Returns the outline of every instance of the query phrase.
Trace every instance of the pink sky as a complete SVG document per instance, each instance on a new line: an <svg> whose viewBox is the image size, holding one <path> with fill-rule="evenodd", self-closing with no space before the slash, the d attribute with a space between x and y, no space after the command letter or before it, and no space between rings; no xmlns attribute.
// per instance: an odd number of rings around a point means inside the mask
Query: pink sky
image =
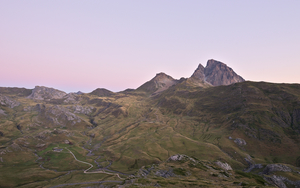
<svg viewBox="0 0 300 188"><path fill-rule="evenodd" d="M159 72L164 72L177 79L190 76L200 63L205 66L208 59L215 59L225 63L247 80L286 83L300 83L300 24L298 24L300 16L300 1L291 1L287 2L276 0L259 1L255 0L246 2L237 0L227 1L216 0L208 1L176 1L172 0L154 1L120 1L79 1L75 0L63 1L21 1L1 0L0 5L0 87L21 87L32 88L36 85L52 87L68 92L78 91L89 92L97 88L106 88L113 91L119 91L129 88L136 88L153 77Z"/></svg>

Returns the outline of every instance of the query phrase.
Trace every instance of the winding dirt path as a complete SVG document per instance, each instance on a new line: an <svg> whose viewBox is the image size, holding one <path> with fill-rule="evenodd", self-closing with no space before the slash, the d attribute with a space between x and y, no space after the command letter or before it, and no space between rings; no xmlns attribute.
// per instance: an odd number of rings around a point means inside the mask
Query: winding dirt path
<svg viewBox="0 0 300 188"><path fill-rule="evenodd" d="M75 155L74 155L72 151L71 152L68 148L64 148L67 150L71 153L76 161L86 164L90 165L90 167L88 169L84 170L84 173L89 174L98 173L102 173L110 175L116 175L119 179L124 180L124 178L122 178L118 175L120 174L114 173L109 173L104 171L104 170L92 172L88 172L92 167L93 169L93 165L89 163L82 161L78 160Z"/></svg>

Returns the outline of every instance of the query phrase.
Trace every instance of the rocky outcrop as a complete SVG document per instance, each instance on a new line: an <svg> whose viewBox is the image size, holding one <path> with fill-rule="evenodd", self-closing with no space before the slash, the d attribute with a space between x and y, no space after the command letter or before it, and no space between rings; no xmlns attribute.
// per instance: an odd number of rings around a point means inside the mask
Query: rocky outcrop
<svg viewBox="0 0 300 188"><path fill-rule="evenodd" d="M45 146L46 144L39 143L34 147L39 148L41 148Z"/></svg>
<svg viewBox="0 0 300 188"><path fill-rule="evenodd" d="M237 145L241 146L245 146L246 145L246 141L240 138L236 138L234 141Z"/></svg>
<svg viewBox="0 0 300 188"><path fill-rule="evenodd" d="M280 164L268 164L265 168L262 173L265 174L271 174L271 173L276 171L287 172L292 172L292 169L287 166Z"/></svg>
<svg viewBox="0 0 300 188"><path fill-rule="evenodd" d="M276 186L280 188L287 188L287 187L284 182L284 179L286 179L280 176L272 175L274 176L268 177L264 177L265 180L271 184Z"/></svg>
<svg viewBox="0 0 300 188"><path fill-rule="evenodd" d="M287 188L287 184L288 186L289 187L293 187L297 188L300 187L300 181L293 181L288 179L288 178L281 176L272 175L272 176L267 177L266 175L264 178L265 180L271 184L272 184L280 188Z"/></svg>
<svg viewBox="0 0 300 188"><path fill-rule="evenodd" d="M245 159L245 160L248 164L249 165L247 169L246 169L243 171L248 173L250 172L254 169L259 169L263 168L263 165L261 164L255 164L255 161L252 160L251 156L247 155L247 157L243 159Z"/></svg>
<svg viewBox="0 0 300 188"><path fill-rule="evenodd" d="M60 126L64 127L67 125L76 125L74 124L79 123L82 121L81 118L80 118L73 113L71 113L68 109L58 105L55 105L51 106L42 104L38 104L34 107L30 109L38 112L39 114L38 118L42 121L38 123L40 123L55 126L59 125Z"/></svg>
<svg viewBox="0 0 300 188"><path fill-rule="evenodd" d="M179 81L164 73L158 73L155 77L138 88L136 89L139 91L143 91L151 93L156 94L165 90L174 85L178 83Z"/></svg>
<svg viewBox="0 0 300 188"><path fill-rule="evenodd" d="M196 162L196 160L186 155L182 154L178 154L174 155L168 158L167 162L168 160L168 162L173 161L186 161L191 160L192 162Z"/></svg>
<svg viewBox="0 0 300 188"><path fill-rule="evenodd" d="M32 92L28 97L28 98L38 100L45 100L58 99L62 99L66 94L65 92L57 90L57 89L45 87L43 86L36 86L32 91Z"/></svg>
<svg viewBox="0 0 300 188"><path fill-rule="evenodd" d="M73 106L67 108L71 110L72 110L73 113L78 113L87 115L91 113L92 113L92 112L94 108L95 107L90 106L86 106L77 105Z"/></svg>
<svg viewBox="0 0 300 188"><path fill-rule="evenodd" d="M79 117L72 113L68 111L69 110L61 106L56 105L48 108L47 109L45 114L47 118L51 120L54 124L65 126L68 122L72 124L70 125L75 125L76 123L80 123L81 121L81 119Z"/></svg>
<svg viewBox="0 0 300 188"><path fill-rule="evenodd" d="M215 164L216 164L223 169L229 171L227 170L232 170L232 167L227 163L223 163L219 161L216 161Z"/></svg>
<svg viewBox="0 0 300 188"><path fill-rule="evenodd" d="M4 106L6 106L10 108L13 108L20 105L20 104L19 102L12 99L11 98L4 95L1 95L0 93L0 104Z"/></svg>
<svg viewBox="0 0 300 188"><path fill-rule="evenodd" d="M165 178L174 177L176 176L174 173L172 168L171 168L167 170L157 170L155 173L156 176Z"/></svg>

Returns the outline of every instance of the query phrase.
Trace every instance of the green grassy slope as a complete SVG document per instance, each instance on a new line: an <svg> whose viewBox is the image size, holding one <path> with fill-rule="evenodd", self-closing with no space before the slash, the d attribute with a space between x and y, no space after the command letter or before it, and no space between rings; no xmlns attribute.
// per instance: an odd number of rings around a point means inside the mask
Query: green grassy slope
<svg viewBox="0 0 300 188"><path fill-rule="evenodd" d="M146 165L159 164L175 154L184 154L198 159L212 162L220 160L229 164L236 170L243 170L248 165L245 160L249 155L254 162L263 164L276 163L285 163L296 166L300 166L299 134L300 128L300 84L278 84L251 82L238 83L228 86L208 87L204 88L182 82L152 97L148 93L141 91L128 91L106 95L96 93L77 95L75 104L65 102L61 99L44 101L32 100L25 97L32 90L1 88L2 94L21 103L18 107L10 108L2 104L0 108L7 114L1 116L0 123L0 156L3 162L0 162L0 174L7 173L0 178L0 183L7 186L31 186L51 184L55 185L86 178L92 181L101 179L118 180L114 175L95 174L88 177L81 171L86 167L82 164L77 164L68 153L55 153L51 150L55 147L70 147L79 159L94 164L96 169L95 159L108 169L131 174ZM88 113L74 113L81 121L76 121L67 113L72 113L75 106L87 107L92 110ZM238 138L245 140L247 145L239 145L233 141ZM68 175L60 176L71 170L76 170ZM88 156L88 149L94 153ZM40 164L49 170L40 168Z"/></svg>

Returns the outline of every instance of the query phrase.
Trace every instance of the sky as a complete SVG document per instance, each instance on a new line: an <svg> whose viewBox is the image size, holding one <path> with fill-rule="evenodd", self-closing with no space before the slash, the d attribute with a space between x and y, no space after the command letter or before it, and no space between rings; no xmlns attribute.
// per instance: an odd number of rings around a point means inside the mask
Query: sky
<svg viewBox="0 0 300 188"><path fill-rule="evenodd" d="M116 92L130 88L134 89L153 78L158 72L163 72L177 79L191 76L200 63L205 66L208 59L214 59L225 63L246 80L282 83L300 83L300 26L299 22L300 14L300 0L285 1L279 0L253 0L249 1L233 0L129 0L45 0L41 1L35 0L18 1L14 0L0 0L0 87L23 87L31 89L37 85L55 88L67 92L90 92L97 88L105 88Z"/></svg>

